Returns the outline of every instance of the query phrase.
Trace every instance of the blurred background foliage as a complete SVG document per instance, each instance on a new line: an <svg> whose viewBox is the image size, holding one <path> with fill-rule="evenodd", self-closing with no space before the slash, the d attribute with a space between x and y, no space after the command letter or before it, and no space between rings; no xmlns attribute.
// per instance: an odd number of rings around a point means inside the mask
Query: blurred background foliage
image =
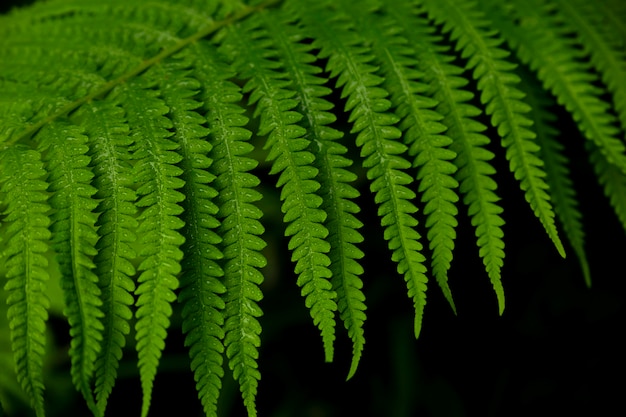
<svg viewBox="0 0 626 417"><path fill-rule="evenodd" d="M594 179L580 138L571 136L569 153L586 229L588 254L592 270L593 288L587 289L574 255L562 260L530 211L499 150L494 164L500 173L498 178L504 207L506 255L503 277L507 306L503 316L498 316L496 298L478 256L470 221L461 213L456 246L469 249L457 251L450 274L450 284L459 315L455 316L438 288L431 284L420 340L414 340L412 326L413 310L401 278L386 255L387 250L368 188L360 186L361 220L368 226L361 230L365 237L364 290L367 299L366 346L358 371L352 380L346 381L352 348L344 329L339 330L334 364L324 364L321 339L311 320L295 282L283 233L278 195L273 186L275 178L267 176L267 166L260 165L258 175L266 179L261 190L265 196L260 205L265 214L268 265L265 272L261 346L259 364L262 375L257 402L260 417L333 417L346 416L423 417L582 415L612 415L623 406L623 375L626 370L624 333L626 274L623 263L626 252L626 236ZM180 317L175 314L155 384L151 416L203 416L180 329ZM89 416L89 412L70 381L68 350L69 344L68 326L62 315L63 306L59 286L52 281L50 292L52 301L46 373L48 417ZM120 368L120 374L109 404L108 416L138 415L142 403L133 342L128 343ZM0 416L31 416L27 401L16 382L7 331L0 331ZM227 371L220 400L222 417L246 416L236 385ZM558 122L564 134L578 135L565 114ZM0 305L0 329L8 329L5 304ZM1 12L30 0L0 2Z"/></svg>

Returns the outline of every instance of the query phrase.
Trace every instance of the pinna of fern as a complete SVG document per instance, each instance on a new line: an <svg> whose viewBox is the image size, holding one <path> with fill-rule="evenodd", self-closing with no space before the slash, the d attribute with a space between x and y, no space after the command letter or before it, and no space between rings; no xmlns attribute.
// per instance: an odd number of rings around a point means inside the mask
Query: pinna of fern
<svg viewBox="0 0 626 417"><path fill-rule="evenodd" d="M583 225L565 153L569 138L559 136L547 104L554 100L571 114L589 148L590 161L609 202L626 230L625 72L623 25L608 12L614 3L604 0L593 11L582 1L413 0L323 1L316 0L104 2L53 0L0 16L0 203L4 214L0 228L9 329L18 384L26 392L38 417L45 415L43 361L48 303L45 295L50 276L49 258L58 265L72 342L69 353L72 380L95 416L105 415L121 358L134 343L143 393L141 416L148 415L157 371L177 301L181 306L182 326L199 397L207 416L215 416L225 365L233 372L249 416L256 414L265 258L259 168L266 165L279 191L287 245L304 302L321 334L325 360L333 360L337 315L354 346L348 378L354 376L365 347L366 302L363 287L370 278L361 263L365 241L360 201L371 196L390 254L414 307L414 332L417 338L423 325L428 279L432 275L456 313L448 275L453 269L459 210L465 210L475 231L477 253L496 292L500 315L504 308L504 211L499 195L495 158L504 158L524 197L561 256L569 246L579 258L588 286L593 268L585 258ZM359 178L370 190L359 190Z"/></svg>

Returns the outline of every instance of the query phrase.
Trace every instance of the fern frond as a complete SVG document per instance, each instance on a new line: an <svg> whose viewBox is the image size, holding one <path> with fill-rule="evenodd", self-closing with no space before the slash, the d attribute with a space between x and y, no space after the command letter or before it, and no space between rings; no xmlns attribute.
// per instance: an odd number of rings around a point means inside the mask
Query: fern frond
<svg viewBox="0 0 626 417"><path fill-rule="evenodd" d="M330 246L326 239L328 231L324 225L326 214L319 208L323 202L317 192L321 186L315 179L319 171L312 165L315 157L309 150L310 141L304 138L306 131L297 124L303 116L293 110L298 104L293 98L294 91L286 88L289 82L274 61L269 60L276 54L261 26L261 21L255 16L231 30L222 45L222 50L235 59L234 66L239 69L241 77L248 80L244 87L244 92L250 92L250 104L256 104L255 115L260 118L259 135L268 137L264 148L269 151L267 159L273 163L269 174L280 174L276 184L281 190L283 221L288 224L284 234L290 237L288 247L292 252L291 260L295 263L294 271L298 276L297 282L315 324L321 331L326 362L332 361L335 330L336 293L332 289L329 256ZM275 36L281 35L274 29Z"/></svg>
<svg viewBox="0 0 626 417"><path fill-rule="evenodd" d="M454 189L459 185L453 177L457 167L451 162L457 155L446 148L451 144L451 138L440 134L447 129L440 122L444 117L435 111L436 101L425 96L429 87L417 80L423 79L423 73L415 69L418 64L414 58L415 53L399 28L396 20L389 17L385 19L373 12L378 9L376 3L372 1L371 10L358 2L352 2L345 12L358 19L358 29L372 45L372 50L380 66L380 72L385 80L383 86L390 94L390 98L396 113L401 119L399 127L404 132L403 141L409 147L408 152L414 159L413 166L418 168L417 178L426 221L427 235L431 252L432 272L444 295L456 313L456 309L448 283L448 272L453 257L457 210L455 204L459 199ZM395 13L411 13L411 6L406 2L397 2L389 6L391 16Z"/></svg>
<svg viewBox="0 0 626 417"><path fill-rule="evenodd" d="M136 336L139 368L143 393L142 417L146 416L149 409L153 384L162 350L163 350L172 312L171 304L176 298L174 291L179 285L177 277L181 269L182 252L179 248L185 240L178 231L185 223L178 217L182 212L181 201L185 198L178 190L185 184L180 178L182 171L177 165L182 157L175 151L180 147L171 138L172 121L164 116L170 111L161 98L150 88L156 84L157 75L153 73L129 83L128 90L124 92L125 107L131 134L137 148L133 157L137 160L134 172L137 183L138 207L145 207L138 219L140 223L137 230L142 248L139 254L142 260L138 267L140 274L136 291Z"/></svg>
<svg viewBox="0 0 626 417"><path fill-rule="evenodd" d="M460 185L460 191L464 196L463 201L468 207L468 213L475 228L479 252L497 296L500 314L504 308L504 292L501 282L501 268L503 264L504 252L502 208L497 204L499 199L495 192L498 184L490 177L496 172L490 162L494 156L492 152L485 148L491 141L483 133L486 127L474 119L481 114L480 110L467 102L473 99L473 94L464 88L469 82L460 76L463 72L461 68L451 63L455 59L447 54L448 47L440 45L440 39L433 35L434 29L418 16L424 12L418 8L412 12L394 13L396 19L402 27L415 51L418 67L424 73L424 81L429 84L428 95L439 102L435 110L444 116L442 123L448 127L447 134L452 140L449 149L457 155L454 162L458 169L455 176Z"/></svg>
<svg viewBox="0 0 626 417"><path fill-rule="evenodd" d="M598 13L600 18L600 24L607 28L605 33L610 37L612 43L619 45L626 46L626 8L624 4L621 0L601 0L595 3L594 2L595 9L592 13Z"/></svg>
<svg viewBox="0 0 626 417"><path fill-rule="evenodd" d="M110 97L111 102L95 102L81 108L71 119L76 123L85 124L85 133L89 138L90 153L94 176L92 183L97 190L94 197L101 201L95 210L99 215L96 225L100 237L95 246L96 252L94 258L95 268L94 272L98 278L101 295L103 316L101 320L103 325L101 349L95 362L95 384L94 389L96 405L100 414L105 414L107 402L116 380L118 367L126 341L126 336L130 331L131 307L134 303L133 293L135 289L135 284L132 278L135 274L135 268L132 262L137 256L132 246L136 239L135 232L137 225L135 215L137 210L134 204L136 197L135 191L131 188L133 181L130 150L133 142L129 135L129 129L119 102L119 98Z"/></svg>
<svg viewBox="0 0 626 417"><path fill-rule="evenodd" d="M202 104L197 100L201 85L192 75L204 78L223 77L214 67L212 74L205 70L192 74L194 62L189 53L175 57L181 61L165 65L159 77L162 81L163 98L170 109L170 116L176 133L175 140L180 144L182 179L186 182L181 191L186 197L183 205L185 226L182 231L185 241L182 247L183 252L180 301L183 306L182 314L185 343L188 348L199 397L207 416L217 416L217 403L223 375L224 329L223 310L225 306L222 296L227 290L222 282L223 270L217 262L223 255L217 246L222 242L215 230L220 224L215 217L219 209L214 202L218 192L210 185L216 178L210 171L212 161L208 157L213 146L207 139L211 130L204 127L205 120L198 112ZM204 94L217 95L219 91L211 90Z"/></svg>
<svg viewBox="0 0 626 417"><path fill-rule="evenodd" d="M387 92L381 86L383 79L375 74L376 68L371 63L375 58L359 45L363 43L351 26L349 21L336 14L325 4L312 4L308 1L299 2L299 16L308 31L315 40L313 45L320 50L319 58L328 59L327 70L336 81L336 87L342 89L342 97L347 99L345 110L350 113L350 121L353 125L351 132L357 135L356 143L361 149L361 156L364 160L363 167L367 169L367 178L371 181L370 190L374 193L381 224L385 229L384 236L392 253L392 260L398 263L398 272L404 276L415 310L414 333L418 338L421 328L423 311L426 301L426 286L427 280L419 234L415 229L417 222L412 215L418 210L411 201L416 195L409 187L414 181L405 171L412 165L402 156L407 147L399 139L402 133L394 126L398 121L397 116L387 112L391 107Z"/></svg>
<svg viewBox="0 0 626 417"><path fill-rule="evenodd" d="M135 192L129 187L133 182L131 170L129 149L132 144L129 134L129 130L118 103L104 103L100 102L83 107L76 115L74 119L88 125L86 133L90 138L92 164L95 177L93 183L98 190L96 197L101 201L96 211L100 213L97 224L100 237L96 245L97 252L94 261L101 291L104 330L102 347L95 364L96 373L95 386L96 402L100 413L104 414L108 398L114 385L119 361L130 329L129 322L132 317L130 306L134 304L133 292L136 286L131 278L136 273L132 261L137 256L131 246L135 240L136 219Z"/></svg>
<svg viewBox="0 0 626 417"><path fill-rule="evenodd" d="M609 162L604 154L592 143L587 142L587 147L592 165L600 183L603 187L604 191L620 222L626 232L626 175L613 164Z"/></svg>
<svg viewBox="0 0 626 417"><path fill-rule="evenodd" d="M563 25L569 33L579 38L579 42L590 59L595 68L600 72L602 80L613 97L615 104L615 108L623 129L626 129L626 78L626 51L625 46L626 38L614 39L609 32L610 28L603 22L598 5L579 0L566 1L556 0L557 12L561 17L558 22Z"/></svg>
<svg viewBox="0 0 626 417"><path fill-rule="evenodd" d="M0 298L3 300L0 303L0 369L3 369L0 373L0 415L4 416L7 415L16 414L12 403L15 398L24 404L31 404L30 399L21 387L17 377L14 356L11 345L11 332L8 317L7 318L8 306L4 301L7 297L7 292L0 286ZM4 272L0 276L4 277Z"/></svg>
<svg viewBox="0 0 626 417"><path fill-rule="evenodd" d="M87 140L78 127L61 122L49 124L37 135L44 149L51 193L50 204L54 211L51 217L52 246L57 255L66 308L64 312L70 325L71 345L69 353L72 367L71 372L73 382L86 401L88 406L96 416L101 414L96 407L91 386L95 362L100 349L103 327L102 323L101 294L92 259L96 253L95 246L98 237L96 231L94 210L98 204L92 197L97 191L90 183L94 175L88 167L91 161L88 154Z"/></svg>
<svg viewBox="0 0 626 417"><path fill-rule="evenodd" d="M517 87L520 78L513 72L516 65L506 60L511 53L501 48L504 40L494 32L484 14L473 1L445 0L440 1L423 0L424 6L437 24L443 24L443 33L449 33L452 40L456 42L457 49L462 51L462 57L468 59L466 69L471 70L481 92L480 99L491 119L491 124L498 129L510 168L525 194L526 200L541 223L560 254L564 257L565 252L559 237L554 220L555 215L549 196L549 187L545 180L545 172L542 161L538 156L539 149L535 133L531 129L532 121L526 116L530 109L522 100L524 95Z"/></svg>
<svg viewBox="0 0 626 417"><path fill-rule="evenodd" d="M312 64L316 59L312 52L312 45L301 43L303 36L290 17L295 15L296 11L287 9L285 15L275 13L262 15L264 25L271 37L281 60L292 81L291 87L296 93L295 98L299 103L297 109L304 116L302 123L307 130L306 138L310 139L309 149L315 156L314 166L318 169L317 179L320 185L318 193L324 199L320 207L327 215L325 225L329 233L327 239L331 247L329 255L331 261L332 287L337 295L337 303L341 319L353 343L352 358L348 379L353 376L357 368L365 342L363 326L365 319L365 297L361 289L363 284L359 276L364 272L358 261L365 254L354 245L364 240L358 229L363 225L355 216L359 211L358 206L351 200L358 197L359 193L350 183L356 180L356 175L346 169L353 164L346 156L347 148L337 142L344 134L328 126L337 119L331 112L333 104L325 98L332 91L323 85L328 80L318 75L322 70Z"/></svg>
<svg viewBox="0 0 626 417"><path fill-rule="evenodd" d="M45 256L49 249L48 244L51 234L48 229L50 224L46 177L39 152L19 146L15 146L2 151L0 155L0 178L7 205L4 222L8 223L2 255L6 270L6 283L4 288L8 295L6 299L8 307L7 316L11 330L11 344L14 356L18 381L28 396L38 417L43 417L45 413L43 397L44 391L43 362L46 340L46 324L50 302L47 293L47 283L49 279L48 262Z"/></svg>
<svg viewBox="0 0 626 417"><path fill-rule="evenodd" d="M63 281L70 336L71 379L95 416L104 417L133 325L142 394L141 417L149 415L155 381L168 334L180 325L200 403L207 417L217 417L226 363L238 385L248 417L256 417L259 392L263 269L267 265L259 187L269 171L279 189L284 232L297 284L313 322L321 334L325 361L333 360L337 312L353 345L348 379L354 376L364 351L366 322L361 215L367 215L365 197L370 197L398 275L403 277L414 312L413 335L420 336L428 283L426 263L456 314L448 277L459 250L457 240L459 206L466 205L479 256L496 293L500 315L503 311L504 225L491 139L499 138L503 155L529 206L561 254L563 248L554 222L559 221L590 285L582 216L572 182L565 144L557 133L549 93L572 115L583 136L597 179L626 231L626 109L625 7L617 0L569 0L149 0L44 0L0 18L0 257L0 275L6 275L7 322L0 341L9 337L22 397L30 399L38 417L44 417L44 346L48 311L60 312L61 297L46 292L49 277ZM0 372L0 405L7 375ZM542 84L523 72L528 65ZM59 262L46 264L55 251ZM429 247L422 248L422 229Z"/></svg>
<svg viewBox="0 0 626 417"><path fill-rule="evenodd" d="M267 262L261 251L266 245L261 236L265 230L259 221L263 213L253 204L261 199L261 194L254 189L260 182L257 176L249 172L259 164L248 156L254 147L248 142L252 133L245 128L249 119L243 115L244 111L238 104L242 97L240 87L227 80L234 75L231 70L211 46L205 47L198 45L199 55L196 78L206 80L207 88L201 93L213 147L210 157L214 161L210 169L217 177L213 183L218 194L216 200L219 207L218 218L221 223L217 233L222 237L222 245L225 293L224 326L225 335L224 342L229 367L238 383L249 416L256 416L256 396L260 374L257 363L261 329L258 319L263 313L257 304L264 297L258 286L264 281L259 269L265 267Z"/></svg>
<svg viewBox="0 0 626 417"><path fill-rule="evenodd" d="M546 179L550 187L551 198L554 203L556 215L563 227L565 234L579 261L587 287L591 287L591 276L589 266L584 247L585 241L585 235L582 224L582 215L578 206L575 190L570 175L570 170L568 166L569 160L564 154L565 147L558 140L559 133L555 127L558 118L550 111L556 104L541 90L533 76L524 70L521 78L526 96L525 101L530 104L531 110L530 115L540 146L540 156L544 163L547 175Z"/></svg>
<svg viewBox="0 0 626 417"><path fill-rule="evenodd" d="M546 88L555 95L559 104L564 106L573 116L581 131L587 139L593 141L609 161L626 173L626 145L616 136L620 131L615 127L616 119L609 109L610 104L601 98L606 90L594 84L598 77L590 71L591 64L584 61L586 53L577 49L576 39L572 39L558 19L553 16L553 4L548 4L540 0L516 1L505 8L493 0L482 0L489 11L491 19L514 50L521 61L531 67Z"/></svg>

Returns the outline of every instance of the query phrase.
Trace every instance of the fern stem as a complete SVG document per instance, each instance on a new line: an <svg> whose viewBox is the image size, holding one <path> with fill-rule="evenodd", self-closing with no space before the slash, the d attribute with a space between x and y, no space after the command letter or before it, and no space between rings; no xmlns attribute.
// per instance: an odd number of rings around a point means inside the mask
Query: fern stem
<svg viewBox="0 0 626 417"><path fill-rule="evenodd" d="M242 8L236 13L218 22L214 22L207 27L169 47L164 49L156 55L151 58L143 60L143 62L120 76L106 83L91 93L86 95L67 104L57 111L38 122L29 126L17 135L1 144L3 150L31 136L43 127L60 118L71 113L90 101L104 97L116 87L126 83L155 65L160 63L192 44L215 33L222 28L244 19L249 16L263 9L275 6L284 0L265 0L257 6Z"/></svg>

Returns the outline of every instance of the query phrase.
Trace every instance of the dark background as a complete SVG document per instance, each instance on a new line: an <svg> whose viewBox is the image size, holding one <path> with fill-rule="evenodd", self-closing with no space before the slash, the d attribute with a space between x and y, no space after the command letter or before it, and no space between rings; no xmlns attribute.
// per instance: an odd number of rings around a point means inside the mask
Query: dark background
<svg viewBox="0 0 626 417"><path fill-rule="evenodd" d="M568 259L562 260L528 207L499 150L495 164L500 174L498 191L504 207L506 255L503 277L507 305L503 316L498 315L496 298L478 255L472 228L462 213L450 281L459 316L454 315L433 279L430 285L420 340L413 338L413 312L403 281L387 257L386 246L366 187L362 187L361 205L366 209L360 216L366 225L364 290L367 298L366 345L359 369L351 381L345 381L350 363L351 345L340 322L334 364L324 364L321 339L306 310L293 277L277 217L270 215L264 219L269 235L267 280L263 287L263 340L259 362L262 375L258 396L259 416L285 417L378 416L392 417L417 416L475 416L610 415L623 408L625 344L623 340L626 236L598 185L584 155L583 142L565 114L558 123L568 142L568 153L583 213L593 282L592 289L586 288L573 251L567 245ZM155 388L150 416L202 415L177 322L173 322ZM107 415L139 415L141 395L132 351L127 351ZM68 386L66 364L52 371L59 385L48 387L49 415L89 415L80 398ZM236 384L226 375L220 406L222 416L245 416ZM61 341L67 329L61 320L51 319ZM263 207L280 204L270 190ZM0 3L5 10L12 3L28 3L15 1Z"/></svg>

